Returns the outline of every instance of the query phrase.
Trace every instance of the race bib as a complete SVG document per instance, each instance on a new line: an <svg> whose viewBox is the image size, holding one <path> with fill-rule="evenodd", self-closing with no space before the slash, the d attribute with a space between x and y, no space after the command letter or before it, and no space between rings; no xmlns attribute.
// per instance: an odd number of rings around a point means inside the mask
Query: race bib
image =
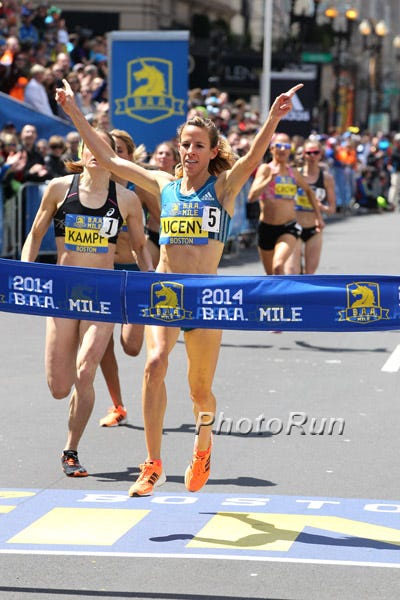
<svg viewBox="0 0 400 600"><path fill-rule="evenodd" d="M101 236L102 236L106 238L114 237L117 235L118 231L118 220L110 217L106 216L102 218L103 223L99 232Z"/></svg>
<svg viewBox="0 0 400 600"><path fill-rule="evenodd" d="M209 232L219 233L220 229L220 225L221 213L220 209L218 207L208 206L204 206L203 210L202 219L202 230Z"/></svg>
<svg viewBox="0 0 400 600"><path fill-rule="evenodd" d="M161 217L160 244L191 245L208 244L208 231L203 230L202 224L203 220L201 216L181 217L171 217Z"/></svg>
<svg viewBox="0 0 400 600"><path fill-rule="evenodd" d="M65 218L65 249L83 253L104 253L108 252L108 239L99 233L103 225L103 217L83 215L67 214Z"/></svg>
<svg viewBox="0 0 400 600"><path fill-rule="evenodd" d="M297 206L307 210L313 210L313 207L308 197L301 188L298 188L297 192L296 203Z"/></svg>

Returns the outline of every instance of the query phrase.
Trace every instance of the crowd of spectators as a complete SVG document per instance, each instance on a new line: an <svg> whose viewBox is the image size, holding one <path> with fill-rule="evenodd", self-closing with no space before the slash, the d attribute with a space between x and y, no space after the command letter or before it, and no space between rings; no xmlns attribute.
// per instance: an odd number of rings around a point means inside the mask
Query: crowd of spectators
<svg viewBox="0 0 400 600"><path fill-rule="evenodd" d="M90 30L82 29L70 32L60 8L42 2L38 5L29 0L4 0L0 5L0 90L42 113L69 119L55 101L55 89L65 77L75 92L78 104L88 120L97 127L110 130L109 108L107 90L107 36L93 36ZM323 160L334 176L338 212L347 213L350 209L373 210L391 209L399 202L400 174L400 134L392 133L371 134L351 127L346 132L309 132L322 143L325 155ZM64 159L78 158L79 136L75 131L64 138L52 135L49 139L38 139L34 125L28 124L19 132L10 121L0 130L0 180L5 201L13 199L24 182L42 182L65 173ZM195 88L188 92L188 117L195 114L212 119L227 138L238 157L246 152L260 124L260 115L245 98L231 100L225 91L213 86L207 89ZM301 161L303 138L295 134L292 138L292 159L295 166Z"/></svg>
<svg viewBox="0 0 400 600"><path fill-rule="evenodd" d="M60 8L43 3L36 5L30 0L4 0L0 5L0 90L21 101L42 113L68 119L54 100L54 91L63 78L67 78L77 95L79 104L87 116L95 121L98 111L103 112L108 109L107 92L107 43L105 35L94 36L90 30L81 28L73 32L69 32Z"/></svg>

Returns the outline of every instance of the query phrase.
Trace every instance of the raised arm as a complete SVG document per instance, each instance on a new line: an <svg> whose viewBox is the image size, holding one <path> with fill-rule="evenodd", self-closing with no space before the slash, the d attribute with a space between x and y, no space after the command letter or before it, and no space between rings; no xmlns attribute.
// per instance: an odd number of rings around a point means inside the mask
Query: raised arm
<svg viewBox="0 0 400 600"><path fill-rule="evenodd" d="M261 194L271 179L271 171L270 167L266 164L262 164L257 170L254 180L249 190L248 195L248 201L251 202L258 200Z"/></svg>
<svg viewBox="0 0 400 600"><path fill-rule="evenodd" d="M264 123L252 141L249 151L237 161L227 175L226 180L227 184L236 191L236 194L248 179L253 171L258 167L264 156L279 122L292 108L292 104L291 100L298 90L302 88L304 84L298 84L276 98L271 107L268 115Z"/></svg>
<svg viewBox="0 0 400 600"><path fill-rule="evenodd" d="M160 194L160 190L168 180L159 171L153 172L118 156L107 142L99 136L95 129L91 126L76 104L74 94L68 82L64 78L63 82L64 88L56 88L56 100L64 110L70 117L85 143L91 151L100 165L112 173L125 180L131 181L156 196Z"/></svg>

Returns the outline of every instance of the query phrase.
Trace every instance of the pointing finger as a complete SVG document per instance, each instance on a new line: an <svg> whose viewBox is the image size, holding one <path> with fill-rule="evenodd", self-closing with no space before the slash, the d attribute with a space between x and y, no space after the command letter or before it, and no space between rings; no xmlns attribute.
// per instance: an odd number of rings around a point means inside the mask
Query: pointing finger
<svg viewBox="0 0 400 600"><path fill-rule="evenodd" d="M298 90L305 86L303 85L305 84L299 83L286 92L286 95L290 97L290 98L294 96Z"/></svg>
<svg viewBox="0 0 400 600"><path fill-rule="evenodd" d="M66 79L62 79L63 84L65 89L65 91L71 91L72 93L72 89L69 83Z"/></svg>

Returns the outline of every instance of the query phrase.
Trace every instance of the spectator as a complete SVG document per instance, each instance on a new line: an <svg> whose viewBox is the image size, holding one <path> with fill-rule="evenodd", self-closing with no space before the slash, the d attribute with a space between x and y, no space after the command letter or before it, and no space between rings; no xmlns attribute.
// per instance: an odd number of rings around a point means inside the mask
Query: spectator
<svg viewBox="0 0 400 600"><path fill-rule="evenodd" d="M62 157L65 162L75 162L80 160L80 143L81 139L78 133L73 131L66 134L66 150Z"/></svg>
<svg viewBox="0 0 400 600"><path fill-rule="evenodd" d="M69 174L62 157L66 149L65 141L62 136L56 135L52 135L49 139L49 150L47 155L44 160L46 166L48 171L48 179L51 179L55 177L59 177Z"/></svg>
<svg viewBox="0 0 400 600"><path fill-rule="evenodd" d="M26 6L22 6L21 13L21 25L19 29L18 36L21 43L29 43L32 45L38 44L40 39L38 30L36 28L33 24L32 21L34 17L34 13L31 9Z"/></svg>
<svg viewBox="0 0 400 600"><path fill-rule="evenodd" d="M11 153L11 155L18 151L18 138L16 134L6 133L1 137L1 141L3 145L2 150L2 156L4 160L8 160L7 159Z"/></svg>
<svg viewBox="0 0 400 600"><path fill-rule="evenodd" d="M392 150L389 164L390 174L390 184L388 197L389 203L393 208L399 207L400 195L400 133L396 133L393 139L393 146Z"/></svg>
<svg viewBox="0 0 400 600"><path fill-rule="evenodd" d="M72 72L77 74L77 77L78 75L80 82L81 80L83 75L84 69L84 64L82 63L77 63L76 65L75 63L72 69Z"/></svg>
<svg viewBox="0 0 400 600"><path fill-rule="evenodd" d="M374 166L361 167L361 171L359 175L356 179L356 193L355 198L362 211L382 212L381 204L386 205L386 200L382 193L382 187L378 171Z"/></svg>
<svg viewBox="0 0 400 600"><path fill-rule="evenodd" d="M61 18L56 22L57 26L57 39L58 43L62 45L65 53L68 53L69 41L69 34L67 30L65 18ZM68 57L69 62L70 62L70 58Z"/></svg>
<svg viewBox="0 0 400 600"><path fill-rule="evenodd" d="M180 161L179 151L172 141L164 141L157 145L149 162L151 166L167 173L172 177L175 173L175 167ZM148 247L153 260L154 267L156 268L159 261L160 255L159 233L160 229L160 214L151 209L151 206L146 206L146 199L144 202L145 226L145 230L148 241ZM136 187L140 199L146 198ZM148 192L145 192L147 196L148 198Z"/></svg>
<svg viewBox="0 0 400 600"><path fill-rule="evenodd" d="M48 96L44 82L46 73L46 69L41 65L35 64L30 70L31 78L25 89L25 102L32 108L43 114L50 116L53 116L53 112L50 105Z"/></svg>
<svg viewBox="0 0 400 600"><path fill-rule="evenodd" d="M70 56L71 60L74 65L80 63L84 65L89 63L90 59L90 37L82 34L78 35L73 34L69 36L72 44L73 42L73 47L70 52Z"/></svg>
<svg viewBox="0 0 400 600"><path fill-rule="evenodd" d="M60 69L61 79L66 78L69 73L71 69L71 61L69 55L65 52L59 52L57 55L55 63L59 68Z"/></svg>
<svg viewBox="0 0 400 600"><path fill-rule="evenodd" d="M5 134L5 141L0 143L3 145L2 152L0 170L0 180L2 185L4 202L2 209L3 231L1 252L3 257L15 257L16 250L17 230L17 195L21 184L15 178L15 173L24 167L25 161L25 155L17 146L17 138L11 134Z"/></svg>
<svg viewBox="0 0 400 600"><path fill-rule="evenodd" d="M82 110L82 98L80 92L80 81L77 72L70 72L66 77L69 83L75 94L75 97L78 105ZM58 115L65 120L72 122L70 118L63 110L61 106L58 106ZM55 94L52 96L55 97Z"/></svg>
<svg viewBox="0 0 400 600"><path fill-rule="evenodd" d="M57 87L58 83L57 77L54 73L52 68L46 68L45 75L43 82L43 84L45 87L48 99L49 104L51 108L53 115L58 115L59 108L55 100L55 91Z"/></svg>
<svg viewBox="0 0 400 600"><path fill-rule="evenodd" d="M44 41L40 41L35 48L35 59L34 59L36 64L40 64L45 67L50 64L51 60L50 59L50 53L48 45Z"/></svg>
<svg viewBox="0 0 400 600"><path fill-rule="evenodd" d="M54 63L56 60L56 56L57 52L56 50L57 38L55 28L50 25L46 23L46 30L44 36L44 40L43 40L46 45L47 49L47 54L51 63Z"/></svg>
<svg viewBox="0 0 400 600"><path fill-rule="evenodd" d="M8 134L12 134L16 136L17 135L17 131L16 127L14 123L10 121L9 121L4 124L4 125L1 131L0 132L0 139L4 139L4 136Z"/></svg>
<svg viewBox="0 0 400 600"><path fill-rule="evenodd" d="M1 155L0 156L0 180L2 183L6 181L6 173L14 171L19 167L21 159L21 151L18 151L17 145L17 141L10 140L9 142L0 140ZM11 139L14 136L10 136Z"/></svg>
<svg viewBox="0 0 400 600"><path fill-rule="evenodd" d="M90 87L87 83L81 82L80 90L81 104L81 109L84 115L87 117L94 114L96 110L96 106L93 100L92 96L92 92Z"/></svg>
<svg viewBox="0 0 400 600"><path fill-rule="evenodd" d="M35 13L32 20L32 24L38 32L39 40L43 40L45 35L46 29L47 5L46 3L41 3L36 9Z"/></svg>
<svg viewBox="0 0 400 600"><path fill-rule="evenodd" d="M98 108L93 116L92 125L97 128L104 131L109 131L111 127L108 112L108 110L104 110L103 108Z"/></svg>
<svg viewBox="0 0 400 600"><path fill-rule="evenodd" d="M24 153L25 153L26 159L24 167L22 171L18 173L18 178L22 183L30 181L31 182L43 182L47 179L48 173L44 163L44 159L40 152L36 149L37 132L36 127L31 124L27 124L22 128L20 136L21 148Z"/></svg>
<svg viewBox="0 0 400 600"><path fill-rule="evenodd" d="M64 78L64 74L62 66L58 63L54 63L51 67L51 71L53 75L56 82L56 86L58 87L63 84L62 83L62 79Z"/></svg>
<svg viewBox="0 0 400 600"><path fill-rule="evenodd" d="M93 83L96 78L98 78L98 70L96 66L92 64L87 64L84 69L83 74L81 81L81 86L83 87L85 85L93 92L96 86Z"/></svg>
<svg viewBox="0 0 400 600"><path fill-rule="evenodd" d="M3 50L4 50L3 45L5 48L7 33L7 22L3 15L0 12L0 55Z"/></svg>
<svg viewBox="0 0 400 600"><path fill-rule="evenodd" d="M99 78L97 82L98 84L92 93L92 99L96 105L102 104L104 103L108 103L108 91L107 80ZM93 85L96 86L96 80L94 80Z"/></svg>
<svg viewBox="0 0 400 600"><path fill-rule="evenodd" d="M0 64L8 66L12 64L13 60L15 54L21 50L20 42L17 36L12 35L6 38L6 46L4 51L0 59Z"/></svg>
<svg viewBox="0 0 400 600"><path fill-rule="evenodd" d="M1 91L22 102L25 97L25 89L28 83L28 78L27 76L29 71L28 64L28 58L27 54L19 51L14 55L12 64L7 69L6 74L3 79L1 87Z"/></svg>
<svg viewBox="0 0 400 600"><path fill-rule="evenodd" d="M45 138L42 138L38 139L36 144L36 148L44 158L47 156L49 147L48 144L48 140Z"/></svg>

